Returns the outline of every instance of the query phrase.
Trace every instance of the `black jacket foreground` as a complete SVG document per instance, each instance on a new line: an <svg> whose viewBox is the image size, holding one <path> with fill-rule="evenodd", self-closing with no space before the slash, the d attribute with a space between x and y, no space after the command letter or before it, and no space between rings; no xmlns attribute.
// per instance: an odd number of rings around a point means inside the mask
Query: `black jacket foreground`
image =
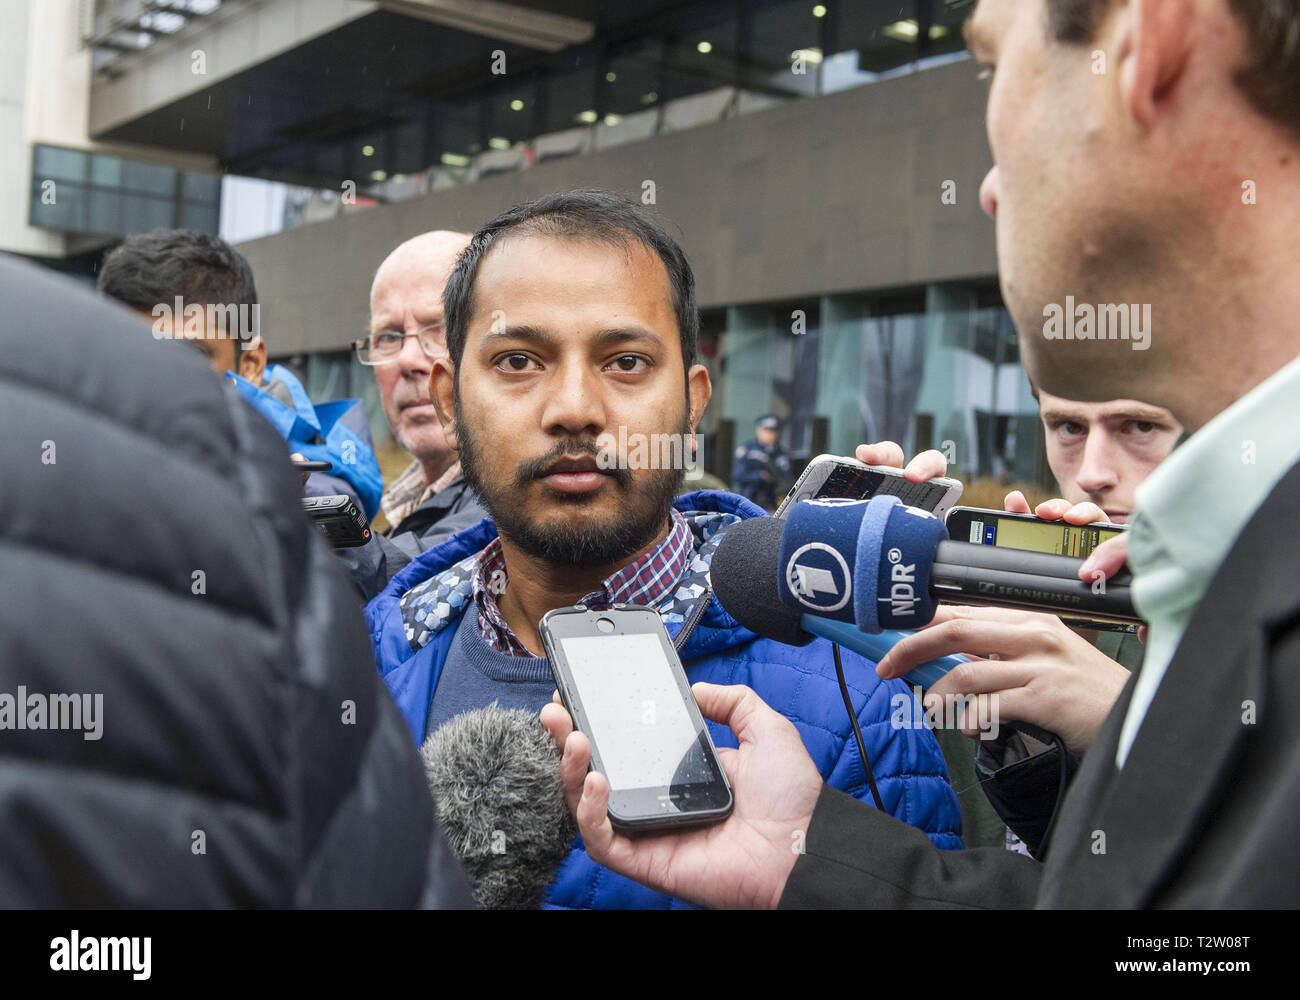
<svg viewBox="0 0 1300 1000"><path fill-rule="evenodd" d="M781 901L781 906L1148 908L1279 908L1300 906L1300 853L1294 844L1300 821L1300 524L1300 468L1298 464L1284 477L1238 537L1189 624L1145 717L1121 772L1115 767L1116 748L1137 675L1129 680L1070 785L1043 864L994 848L941 853L916 831L829 788L823 790L806 838L806 853L797 860Z"/></svg>
<svg viewBox="0 0 1300 1000"><path fill-rule="evenodd" d="M0 660L0 704L9 695L10 716L0 707L0 906L285 907L471 905L466 881L438 831L422 767L404 724L376 673L363 619L345 576L301 512L298 485L283 442L269 424L223 385L191 346L154 340L146 322L30 265L0 258ZM102 696L98 740L79 730L49 728L53 711L13 718L12 706L63 696L63 721L78 721L69 708L73 695Z"/></svg>

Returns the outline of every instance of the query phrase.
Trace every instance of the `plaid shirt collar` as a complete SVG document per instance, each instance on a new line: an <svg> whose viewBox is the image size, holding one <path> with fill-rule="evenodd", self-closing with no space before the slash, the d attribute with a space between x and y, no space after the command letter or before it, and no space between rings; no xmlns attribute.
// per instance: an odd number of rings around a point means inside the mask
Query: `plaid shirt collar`
<svg viewBox="0 0 1300 1000"><path fill-rule="evenodd" d="M433 483L428 483L422 465L416 459L385 489L380 501L380 506L390 526L395 528L411 513L449 485L462 474L459 461L455 462Z"/></svg>
<svg viewBox="0 0 1300 1000"><path fill-rule="evenodd" d="M638 604L658 608L670 598L677 583L687 573L693 552L693 535L684 517L673 509L670 530L660 544L604 580L600 589L585 596L578 602L597 609L609 607L615 603ZM472 578L474 599L478 609L480 634L492 650L516 656L534 656L512 632L500 611L496 598L506 590L507 578L500 538L495 538L480 554Z"/></svg>

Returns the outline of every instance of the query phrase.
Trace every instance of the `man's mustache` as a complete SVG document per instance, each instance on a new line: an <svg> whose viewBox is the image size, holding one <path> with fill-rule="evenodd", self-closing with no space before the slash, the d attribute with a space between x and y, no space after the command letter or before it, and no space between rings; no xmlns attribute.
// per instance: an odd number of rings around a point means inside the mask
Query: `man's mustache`
<svg viewBox="0 0 1300 1000"><path fill-rule="evenodd" d="M602 452L593 439L570 439L559 442L543 456L522 461L516 469L515 486L521 488L527 486L531 481L544 477L551 466L561 459L588 455L598 460ZM618 485L626 487L631 483L631 474L629 470L615 467L599 471L615 480Z"/></svg>

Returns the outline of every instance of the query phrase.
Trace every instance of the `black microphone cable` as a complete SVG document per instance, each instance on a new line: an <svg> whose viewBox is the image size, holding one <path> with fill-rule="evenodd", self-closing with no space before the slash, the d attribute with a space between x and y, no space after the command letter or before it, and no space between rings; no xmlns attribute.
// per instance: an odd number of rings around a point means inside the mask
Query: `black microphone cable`
<svg viewBox="0 0 1300 1000"><path fill-rule="evenodd" d="M852 725L860 756L875 805L881 812L885 810L876 782L870 760L867 754L857 718L846 683L839 645L832 643L834 661L842 697Z"/></svg>

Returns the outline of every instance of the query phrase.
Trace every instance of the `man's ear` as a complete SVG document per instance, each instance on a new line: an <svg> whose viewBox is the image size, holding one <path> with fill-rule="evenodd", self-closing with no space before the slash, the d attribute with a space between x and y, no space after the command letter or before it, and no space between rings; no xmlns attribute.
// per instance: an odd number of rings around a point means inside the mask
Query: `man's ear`
<svg viewBox="0 0 1300 1000"><path fill-rule="evenodd" d="M260 336L253 338L252 344L243 350L241 344L236 343L236 370L239 375L255 385L261 387L263 373L266 367L266 350L264 342Z"/></svg>
<svg viewBox="0 0 1300 1000"><path fill-rule="evenodd" d="M711 382L707 368L698 364L691 367L688 373L687 381L689 408L689 423L693 433L698 425L711 398L712 390Z"/></svg>
<svg viewBox="0 0 1300 1000"><path fill-rule="evenodd" d="M455 406L455 371L453 363L449 357L444 356L436 359L433 364L430 376L429 393L441 424L448 444L454 450L459 450L454 418Z"/></svg>
<svg viewBox="0 0 1300 1000"><path fill-rule="evenodd" d="M1118 33L1117 42L1120 64L1119 80L1124 107L1130 118L1146 133L1154 128L1163 99L1187 67L1192 41L1195 12L1192 0L1130 0L1118 8L1113 30Z"/></svg>

